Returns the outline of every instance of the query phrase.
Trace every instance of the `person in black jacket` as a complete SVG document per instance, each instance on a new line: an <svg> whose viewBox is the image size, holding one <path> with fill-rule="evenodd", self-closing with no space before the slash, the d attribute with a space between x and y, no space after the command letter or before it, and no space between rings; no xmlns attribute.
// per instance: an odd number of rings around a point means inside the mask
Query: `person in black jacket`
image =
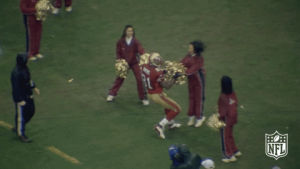
<svg viewBox="0 0 300 169"><path fill-rule="evenodd" d="M28 55L26 54L18 54L17 56L16 63L17 61L16 66L13 70L11 74L11 78L12 90L13 100L15 104L16 111L15 120L15 126L14 131L15 131L22 142L31 142L31 138L30 140L25 134L25 126L30 120L33 116L35 112L35 107L33 98L33 94L32 90L34 90L38 96L40 93L38 88L36 88L35 84L31 79L29 70L27 66L27 61Z"/></svg>
<svg viewBox="0 0 300 169"><path fill-rule="evenodd" d="M193 153L191 153L188 147L184 144L179 144L181 145L171 145L168 150L170 158L172 162L170 169L200 169L202 165L204 169L214 169L215 167L214 163L211 159L207 158L203 159L197 154Z"/></svg>

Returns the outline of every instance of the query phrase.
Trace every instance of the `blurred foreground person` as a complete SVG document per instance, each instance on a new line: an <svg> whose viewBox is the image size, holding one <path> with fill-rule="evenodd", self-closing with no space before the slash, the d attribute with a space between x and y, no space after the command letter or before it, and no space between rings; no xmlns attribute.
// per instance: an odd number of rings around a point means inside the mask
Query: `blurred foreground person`
<svg viewBox="0 0 300 169"><path fill-rule="evenodd" d="M215 167L214 162L210 159L201 159L201 157L197 154L191 153L186 145L183 144L179 145L171 145L168 150L170 158L172 162L170 169L200 169L202 165L205 169L214 169Z"/></svg>

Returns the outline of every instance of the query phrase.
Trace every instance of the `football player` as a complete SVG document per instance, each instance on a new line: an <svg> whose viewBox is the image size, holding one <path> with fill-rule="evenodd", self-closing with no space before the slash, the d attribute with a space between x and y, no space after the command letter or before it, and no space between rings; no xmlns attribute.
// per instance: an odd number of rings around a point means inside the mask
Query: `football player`
<svg viewBox="0 0 300 169"><path fill-rule="evenodd" d="M174 84L175 80L178 77L174 77L174 79L168 81L164 79L164 72L161 68L164 62L162 58L159 53L152 53L149 58L149 64L145 64L141 66L142 73L142 77L145 82L145 83L148 93L149 98L154 102L164 107L166 116L155 126L155 130L156 130L160 138L165 139L164 130L166 125L170 125L169 126L170 129L174 128L178 128L182 125L180 124L175 122L174 119L179 113L181 111L181 107L173 100L166 95L163 91L163 88L169 89Z"/></svg>

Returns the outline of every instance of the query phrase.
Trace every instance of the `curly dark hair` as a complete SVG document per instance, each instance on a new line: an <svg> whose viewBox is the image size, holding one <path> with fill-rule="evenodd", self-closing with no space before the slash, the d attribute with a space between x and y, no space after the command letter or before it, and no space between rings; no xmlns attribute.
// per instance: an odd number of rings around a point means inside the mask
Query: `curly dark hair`
<svg viewBox="0 0 300 169"><path fill-rule="evenodd" d="M189 43L192 45L194 49L194 53L198 55L202 55L200 54L204 51L205 47L204 43L201 41L195 40L197 41L193 41Z"/></svg>

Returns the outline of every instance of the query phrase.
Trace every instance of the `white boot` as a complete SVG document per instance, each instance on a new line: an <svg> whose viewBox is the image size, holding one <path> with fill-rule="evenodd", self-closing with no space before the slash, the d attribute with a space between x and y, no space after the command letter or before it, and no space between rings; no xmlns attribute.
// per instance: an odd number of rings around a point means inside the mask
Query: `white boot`
<svg viewBox="0 0 300 169"><path fill-rule="evenodd" d="M160 138L165 139L164 130L164 128L160 125L159 124L155 126L155 129Z"/></svg>
<svg viewBox="0 0 300 169"><path fill-rule="evenodd" d="M52 12L52 14L56 15L59 14L59 8L57 8L53 7Z"/></svg>
<svg viewBox="0 0 300 169"><path fill-rule="evenodd" d="M71 12L72 10L72 6L69 6L65 8L66 13L67 12Z"/></svg>
<svg viewBox="0 0 300 169"><path fill-rule="evenodd" d="M142 102L144 106L148 106L150 104L149 100L145 100L147 99L143 100L142 101Z"/></svg>
<svg viewBox="0 0 300 169"><path fill-rule="evenodd" d="M114 96L112 95L108 95L106 100L108 101L106 102L112 102L114 100Z"/></svg>
<svg viewBox="0 0 300 169"><path fill-rule="evenodd" d="M187 124L187 126L193 126L194 125L195 117L194 116L191 116L190 115L189 120Z"/></svg>
<svg viewBox="0 0 300 169"><path fill-rule="evenodd" d="M228 158L224 158L221 160L225 163L228 163L237 161L236 157L233 155L232 157Z"/></svg>
<svg viewBox="0 0 300 169"><path fill-rule="evenodd" d="M41 59L45 57L41 54L39 52L36 56L36 58Z"/></svg>
<svg viewBox="0 0 300 169"><path fill-rule="evenodd" d="M242 154L240 151L237 151L234 155L235 157L239 157L243 155Z"/></svg>
<svg viewBox="0 0 300 169"><path fill-rule="evenodd" d="M181 126L181 124L179 123L174 122L174 123L167 125L169 126L169 130L170 129L180 128Z"/></svg>
<svg viewBox="0 0 300 169"><path fill-rule="evenodd" d="M201 119L197 119L196 122L195 126L196 128L201 126L202 125L206 118L204 115Z"/></svg>

